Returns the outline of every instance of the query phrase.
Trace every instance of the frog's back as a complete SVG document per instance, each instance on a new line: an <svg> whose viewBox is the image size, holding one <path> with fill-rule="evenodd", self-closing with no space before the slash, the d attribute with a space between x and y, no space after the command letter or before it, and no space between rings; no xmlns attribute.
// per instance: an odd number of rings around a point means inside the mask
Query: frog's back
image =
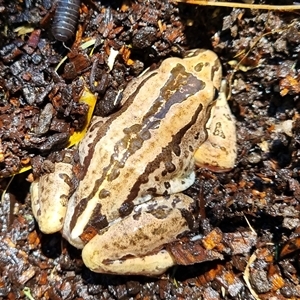
<svg viewBox="0 0 300 300"><path fill-rule="evenodd" d="M215 54L210 51L200 51L185 59L171 58L164 61L158 70L147 73L127 87L124 93L126 100L122 108L104 122L101 118L95 118L88 132L79 145L79 151L83 168L78 188L71 198L66 218L65 230L73 232L72 236L78 236L89 226L99 229L131 212L134 206L148 200L153 196L178 192L183 190L193 183L193 155L197 147L201 145L206 139L206 131L205 126L210 114L210 108L214 100L215 90L219 83L220 71L220 66Z"/></svg>

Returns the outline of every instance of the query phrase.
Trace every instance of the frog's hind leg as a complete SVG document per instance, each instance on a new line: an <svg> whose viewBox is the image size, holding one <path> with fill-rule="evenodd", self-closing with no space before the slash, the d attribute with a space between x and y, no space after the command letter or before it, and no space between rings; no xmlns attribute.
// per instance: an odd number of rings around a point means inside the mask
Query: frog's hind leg
<svg viewBox="0 0 300 300"><path fill-rule="evenodd" d="M100 273L126 274L147 275L158 275L164 273L167 269L175 264L173 257L162 247L175 240L178 235L188 230L193 226L194 218L191 212L193 200L187 196L179 193L165 197L162 196L136 207L132 214L116 222L92 238L84 248L82 254L85 265L93 271Z"/></svg>
<svg viewBox="0 0 300 300"><path fill-rule="evenodd" d="M237 155L236 127L235 123L235 119L230 110L226 97L226 81L223 79L221 86L220 93L215 105L212 110L210 119L207 125L208 138L197 150L194 156L196 165L199 167L206 167L216 172L223 172L231 170L234 167Z"/></svg>

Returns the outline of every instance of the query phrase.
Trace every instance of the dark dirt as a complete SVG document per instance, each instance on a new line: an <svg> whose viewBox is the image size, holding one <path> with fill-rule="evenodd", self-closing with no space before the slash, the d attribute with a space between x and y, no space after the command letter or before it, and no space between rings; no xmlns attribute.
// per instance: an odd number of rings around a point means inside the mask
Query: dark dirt
<svg viewBox="0 0 300 300"><path fill-rule="evenodd" d="M0 208L0 272L0 299L25 299L29 292L34 299L300 299L299 265L300 233L299 211L300 207L300 146L299 91L300 24L298 12L266 11L207 7L183 4L178 5L167 1L85 1L81 3L80 17L76 40L72 39L65 44L70 50L54 39L51 29L55 8L49 0L16 2L0 0L0 164L0 190L5 191L11 175L33 162L35 175L54 160L58 160L72 133L82 127L86 119L87 106L78 102L83 85L98 93L98 102L95 111L96 115L107 115L116 109L114 102L118 91L147 67L157 65L165 57L182 55L186 49L205 48L214 50L219 56L223 66L223 74L231 84L232 90L230 105L237 120L238 156L236 166L231 172L219 174L199 169L196 183L187 191L199 204L199 229L168 248L182 266L175 267L159 278L105 275L92 273L82 263L79 251L66 243L59 234L45 235L39 231L32 214L28 193L30 177L26 172L15 176L3 198ZM96 39L93 55L89 55L89 49L80 50L78 46L88 36ZM111 47L121 51L109 73L107 61ZM66 54L69 58L55 73L54 69ZM30 28L25 34L21 32L20 26Z"/></svg>

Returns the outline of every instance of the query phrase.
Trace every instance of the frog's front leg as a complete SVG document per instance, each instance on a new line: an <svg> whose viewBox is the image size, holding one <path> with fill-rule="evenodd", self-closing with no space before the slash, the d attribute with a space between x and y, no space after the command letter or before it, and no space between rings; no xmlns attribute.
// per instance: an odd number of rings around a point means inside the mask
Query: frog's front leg
<svg viewBox="0 0 300 300"><path fill-rule="evenodd" d="M33 213L39 225L41 231L48 234L57 232L62 229L67 208L68 201L73 189L73 185L72 181L73 175L72 164L68 162L58 162L52 165L54 166L53 172L44 175L32 183L30 188Z"/></svg>
<svg viewBox="0 0 300 300"><path fill-rule="evenodd" d="M108 228L104 229L91 239L85 246L82 253L83 260L86 266L95 272L104 273L123 274L158 275L164 273L167 269L175 264L173 257L163 248L165 244L175 241L178 235L186 231L190 230L194 223L194 218L191 212L193 200L189 197L180 193L168 196L161 196L156 198L135 208L132 214L122 220L118 220Z"/></svg>

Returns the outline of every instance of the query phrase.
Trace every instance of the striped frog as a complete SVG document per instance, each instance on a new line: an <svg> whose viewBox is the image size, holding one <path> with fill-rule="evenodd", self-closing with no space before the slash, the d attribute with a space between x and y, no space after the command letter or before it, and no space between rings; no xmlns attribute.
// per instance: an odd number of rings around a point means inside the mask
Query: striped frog
<svg viewBox="0 0 300 300"><path fill-rule="evenodd" d="M194 200L181 192L193 185L195 178L195 164L209 166L216 170L227 170L234 166L236 155L236 142L235 123L227 104L223 86L220 92L222 69L216 54L208 50L196 49L187 52L184 58L167 58L157 70L147 72L129 84L124 91L121 109L107 118L94 117L87 133L77 147L81 167L75 181L72 165L65 163L55 163L55 172L44 175L32 184L31 191L33 212L43 233L51 233L62 230L63 236L73 245L78 248L83 248L82 254L83 260L87 267L96 272L103 273L155 275L161 274L176 262L170 253L165 249L165 245L176 240L178 236L193 229L194 219L193 211ZM70 190L70 182L78 182L76 187Z"/></svg>

